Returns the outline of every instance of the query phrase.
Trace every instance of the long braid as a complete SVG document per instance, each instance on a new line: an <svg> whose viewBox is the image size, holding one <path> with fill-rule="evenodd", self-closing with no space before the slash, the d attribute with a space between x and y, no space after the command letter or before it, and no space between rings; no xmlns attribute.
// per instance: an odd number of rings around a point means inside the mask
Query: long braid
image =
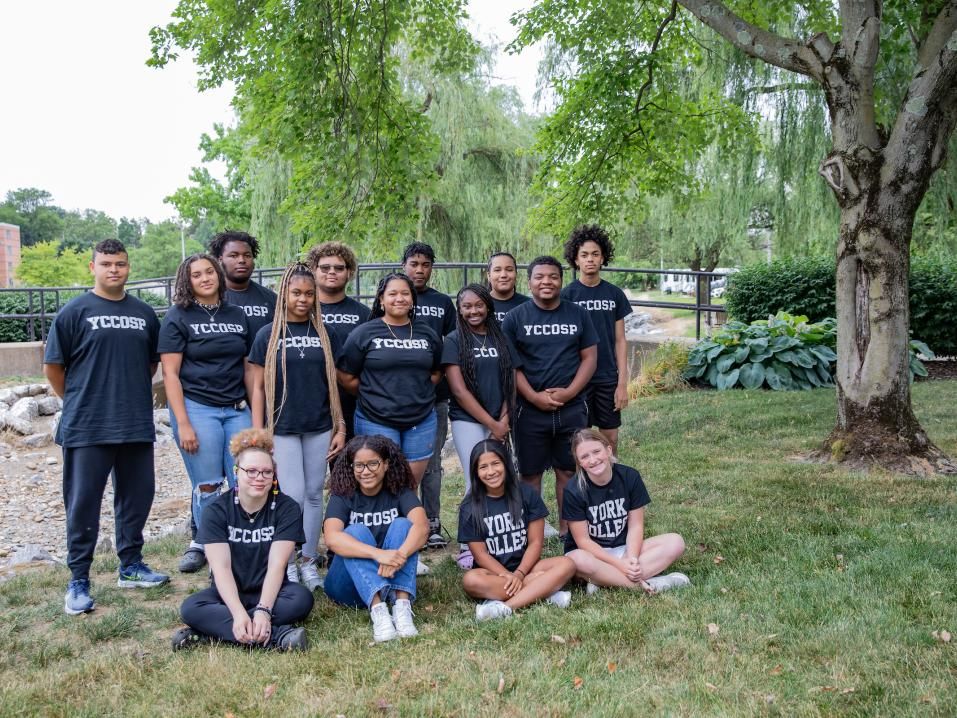
<svg viewBox="0 0 957 718"><path fill-rule="evenodd" d="M485 323L486 337L497 351L500 380L511 423L514 424L516 391L514 367L506 339L494 310L494 303L489 290L481 284L473 283L461 289L456 296L456 322L459 338L459 361L463 378L470 393L477 398L477 379L472 341L475 334L462 315L460 306L463 294L467 291L474 293L486 306L487 314Z"/></svg>

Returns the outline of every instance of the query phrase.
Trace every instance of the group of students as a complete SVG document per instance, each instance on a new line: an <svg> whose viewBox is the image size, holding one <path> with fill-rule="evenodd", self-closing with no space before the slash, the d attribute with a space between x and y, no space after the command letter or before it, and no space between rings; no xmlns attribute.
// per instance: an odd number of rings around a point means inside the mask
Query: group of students
<svg viewBox="0 0 957 718"><path fill-rule="evenodd" d="M155 586L169 579L142 562L142 531L153 497L151 377L160 359L173 432L193 488L191 541L178 568L187 573L209 565L213 585L183 602L185 627L174 636L174 649L212 638L290 650L305 647L305 632L293 626L311 611L315 589L341 604L368 607L376 642L416 635L412 612L420 548L445 546L440 518L441 456L448 424L467 480L457 528L465 592L478 599L477 619L499 618L542 598L565 608L572 595L562 589L574 575L595 586L625 586L653 593L689 583L683 574L660 575L685 549L676 533L643 539L643 507L650 501L638 471L614 462L621 409L627 404L624 317L632 310L623 292L599 276L614 252L601 227L577 228L565 244L565 259L581 276L562 290L562 265L555 257L537 257L528 267L529 298L516 292L517 266L513 255L498 252L489 259L486 284L469 284L453 300L429 286L435 254L427 244L411 243L402 256L402 269L380 280L370 309L345 294L357 267L354 252L340 242L321 243L283 273L275 293L251 280L259 244L245 232L223 232L210 243L210 253L190 256L178 268L172 305L160 326L152 309L123 290L130 269L124 247L113 239L96 245L92 264L94 291L67 303L52 325L44 359L47 376L65 403L57 438L63 447L70 581L64 602L68 614L93 611L88 577L106 479L113 472L120 587ZM547 510L540 496L542 473L554 470L564 556L542 559ZM320 536L331 557L324 580ZM330 502L322 506L328 464Z"/></svg>

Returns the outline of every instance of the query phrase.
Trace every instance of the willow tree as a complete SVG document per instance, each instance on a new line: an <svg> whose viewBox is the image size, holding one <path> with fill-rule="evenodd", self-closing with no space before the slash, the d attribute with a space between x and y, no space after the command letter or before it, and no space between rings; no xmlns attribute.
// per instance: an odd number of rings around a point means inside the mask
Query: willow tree
<svg viewBox="0 0 957 718"><path fill-rule="evenodd" d="M669 88L668 81L682 67L699 61L703 51L697 37L704 25L746 55L786 72L791 82L807 82L821 89L828 111L827 128L832 146L820 163L820 172L841 211L835 254L837 266L836 296L839 331L837 371L837 422L827 442L835 455L910 471L953 470L953 466L932 443L912 412L908 367L908 277L914 219L934 173L943 163L957 117L957 2L953 0L820 0L816 1L676 0L670 3L627 0L543 0L515 19L521 26L519 45L547 38L574 51L577 63L555 86L561 102L544 135L545 167L553 171L561 192L571 193L590 186L616 186L621 172L636 172L646 189L683 184L690 159L716 136L715 121L728 104L725 98L690 105Z"/></svg>

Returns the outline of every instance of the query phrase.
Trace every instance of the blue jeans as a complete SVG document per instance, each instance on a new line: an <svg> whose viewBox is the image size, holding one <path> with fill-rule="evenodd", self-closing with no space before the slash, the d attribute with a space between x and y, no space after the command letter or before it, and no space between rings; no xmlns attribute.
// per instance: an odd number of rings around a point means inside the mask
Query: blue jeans
<svg viewBox="0 0 957 718"><path fill-rule="evenodd" d="M199 486L221 486L224 476L231 489L235 484L234 461L229 451L229 442L233 435L244 429L251 427L251 415L249 409L237 410L232 407L217 407L205 405L184 397L188 419L197 437L199 449L191 454L179 448L193 489L192 500L192 512L196 527L200 525L203 508L217 498L219 491L201 492ZM171 426L175 440L179 443L179 432L174 412L170 411Z"/></svg>
<svg viewBox="0 0 957 718"><path fill-rule="evenodd" d="M369 419L358 406L355 413L354 422L355 435L381 435L395 442L409 462L420 461L431 457L435 443L437 422L435 409L431 411L428 416L418 424L406 430L400 430L390 426L377 423Z"/></svg>
<svg viewBox="0 0 957 718"><path fill-rule="evenodd" d="M324 591L331 600L344 605L355 607L370 606L376 594L380 594L384 601L394 600L394 591L406 591L410 596L410 600L414 600L416 588L416 572L418 552L412 554L403 566L392 578L384 578L378 574L378 563L371 559L342 557L338 555L334 557L324 582ZM380 549L393 550L400 548L412 526L411 521L403 517L397 517L390 526ZM367 545L376 546L375 540L370 530L363 524L353 524L345 528L346 533Z"/></svg>

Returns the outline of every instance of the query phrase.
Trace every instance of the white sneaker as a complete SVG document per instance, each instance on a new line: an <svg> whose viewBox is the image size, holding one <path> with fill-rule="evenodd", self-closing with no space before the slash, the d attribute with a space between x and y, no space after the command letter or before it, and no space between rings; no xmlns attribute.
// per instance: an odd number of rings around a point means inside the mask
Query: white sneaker
<svg viewBox="0 0 957 718"><path fill-rule="evenodd" d="M550 523L546 521L544 527L544 538L547 539L560 536L560 535L557 529L550 524Z"/></svg>
<svg viewBox="0 0 957 718"><path fill-rule="evenodd" d="M406 599L397 599L394 604L392 614L392 620L396 631L399 637L406 638L416 637L419 633L413 623L413 613L410 600Z"/></svg>
<svg viewBox="0 0 957 718"><path fill-rule="evenodd" d="M322 589L324 584L323 580L319 573L315 559L305 559L300 567L300 571L302 582L309 590L314 592L318 589Z"/></svg>
<svg viewBox="0 0 957 718"><path fill-rule="evenodd" d="M425 575L430 573L430 569L420 558L417 562L416 569L416 575L419 576Z"/></svg>
<svg viewBox="0 0 957 718"><path fill-rule="evenodd" d="M512 615L512 610L508 605L501 601L495 600L486 600L476 606L476 621L483 621L508 617Z"/></svg>
<svg viewBox="0 0 957 718"><path fill-rule="evenodd" d="M656 594L676 588L684 587L690 585L690 580L685 574L678 572L674 572L669 574L656 576L646 580L646 583L653 589L653 593Z"/></svg>
<svg viewBox="0 0 957 718"><path fill-rule="evenodd" d="M286 570L286 576L288 580L293 583L300 584L300 576L298 566L294 563L288 563Z"/></svg>
<svg viewBox="0 0 957 718"><path fill-rule="evenodd" d="M370 615L373 626L373 640L378 643L392 640L398 637L398 633L392 619L387 606L383 601L370 608Z"/></svg>
<svg viewBox="0 0 957 718"><path fill-rule="evenodd" d="M567 608L571 602L571 592L559 590L550 595L546 600L550 603L562 609Z"/></svg>
<svg viewBox="0 0 957 718"><path fill-rule="evenodd" d="M586 586L586 594L590 596L596 594L601 588L595 584L588 582Z"/></svg>

